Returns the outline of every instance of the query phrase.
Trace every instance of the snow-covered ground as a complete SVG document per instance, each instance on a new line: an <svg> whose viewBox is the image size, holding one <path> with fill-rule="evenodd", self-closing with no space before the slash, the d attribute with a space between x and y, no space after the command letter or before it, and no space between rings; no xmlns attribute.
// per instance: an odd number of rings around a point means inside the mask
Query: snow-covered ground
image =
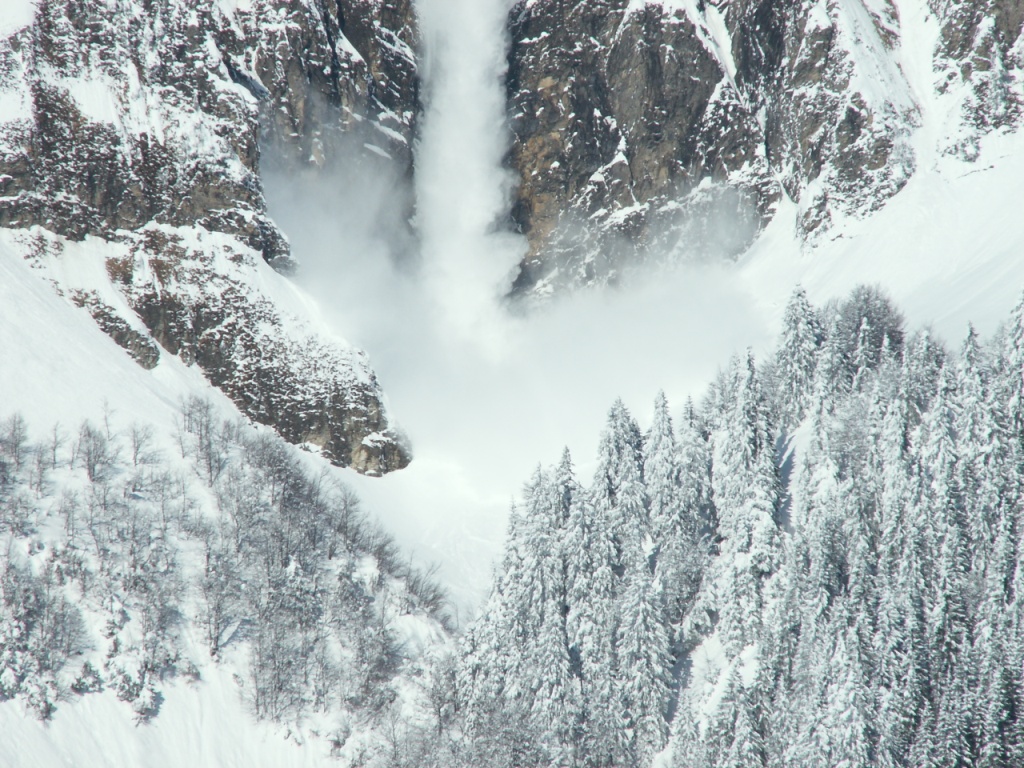
<svg viewBox="0 0 1024 768"><path fill-rule="evenodd" d="M32 23L35 16L36 6L32 0L6 0L0 8L0 36L6 36Z"/></svg>
<svg viewBox="0 0 1024 768"><path fill-rule="evenodd" d="M922 168L887 206L865 221L847 222L834 239L804 253L791 237L794 210L787 205L743 260L738 270L748 292L777 320L782 299L796 282L801 282L816 303L842 294L858 283L879 283L891 294L912 325L931 325L949 343L959 343L970 321L983 333L992 332L1019 298L1024 287L1024 133L989 136L976 163L966 163L947 156L938 158L935 166Z"/></svg>
<svg viewBox="0 0 1024 768"><path fill-rule="evenodd" d="M30 427L30 439L39 440L58 421L64 434L73 434L85 418L100 425L105 415L120 425L135 423L153 425L160 448L167 448L182 398L197 391L217 401L226 414L234 408L197 374L166 354L154 371L145 371L93 324L87 313L60 296L17 254L0 244L0 419L21 412ZM14 768L35 768L39 766L120 766L145 765L246 766L304 766L332 764L319 742L318 749L298 749L279 727L254 722L228 670L209 663L202 671L203 682L195 686L179 681L168 684L160 716L148 725L136 725L132 712L111 690L85 697L71 706L61 706L52 722L39 722L19 700L0 703L0 764Z"/></svg>
<svg viewBox="0 0 1024 768"><path fill-rule="evenodd" d="M112 681L104 691L59 702L52 720L41 722L21 697L0 702L0 765L21 768L67 765L85 768L113 766L336 766L327 737L336 731L339 723L326 713L286 725L256 721L240 680L248 673L246 645L228 647L219 662L213 662L196 625L182 622L183 658L196 665L196 681L185 675L162 680L159 716L140 722L130 705L119 699ZM44 443L55 425L63 436L62 455L85 419L123 436L133 424L152 429L148 453L174 464L179 450L178 438L182 401L195 394L212 402L219 418L242 419L232 403L206 381L198 370L165 353L157 367L148 372L95 326L87 312L56 292L40 269L34 269L0 237L0 423L16 413L26 418L30 441ZM417 657L446 642L438 624L408 612L390 626L409 657ZM58 473L38 502L44 517L56 510L65 491L86 493ZM211 491L190 471L181 472L189 497L197 499L205 514L213 514ZM48 518L31 540L44 552L63 537ZM24 561L26 539L4 529L0 534L0 546ZM203 568L187 542L175 542L183 570ZM333 471L321 457L295 451L309 472ZM104 634L95 614L86 613L87 631L93 642ZM422 695L412 680L400 680L402 702ZM370 732L372 725L354 725L352 747L358 748L362 731Z"/></svg>
<svg viewBox="0 0 1024 768"><path fill-rule="evenodd" d="M411 436L415 459L408 469L377 479L341 472L375 515L421 563L435 562L465 615L489 588L490 568L502 545L509 504L537 462L552 463L566 444L573 451L580 475L589 476L603 415L619 396L645 426L657 389L664 389L674 407L703 392L714 372L747 346L763 351L773 343L784 305L795 283L803 283L815 303L844 295L856 283L881 283L915 326L930 324L951 344L958 343L970 319L986 334L1005 316L1024 288L1024 134L990 136L977 162L965 163L934 151L948 109L924 104L917 172L903 191L868 220L840 222L831 238L807 250L796 239L796 205L784 202L775 220L738 264L667 269L637 279L625 290L574 294L526 316L508 312L487 293L480 272L460 273L463 266L519 247L506 236L492 236L486 219L446 244L444 227L435 231L432 251L443 262L420 265L430 279L389 266L373 249L373 232L337 231L332 198L322 194L276 213L306 270L299 278L336 329L370 354L396 419ZM234 409L193 370L168 357L147 373L93 325L87 314L56 294L18 255L0 245L0 417L20 410L32 426L47 428L56 420L72 429L85 417L98 421L112 408L121 423L148 422L170 435L182 396L202 390L229 412ZM297 749L276 727L253 724L229 681L212 667L195 691L182 682L169 686L161 714L152 724L136 726L128 711L108 693L91 696L44 725L24 716L18 703L0 704L0 763L7 765L314 765L326 758L321 751ZM437 206L448 196L469 206L473 199L458 191L461 175L442 166L420 184ZM500 148L489 141L467 147L466 162L501 189ZM500 40L460 54L465 65L494 71ZM31 3L0 4L0 34L31 19ZM426 132L421 152L428 153L445 132ZM909 76L920 51L908 50L901 66ZM470 84L461 98L472 102L485 79ZM452 303L465 300L468 311L452 312ZM928 90L910 76L916 95Z"/></svg>
<svg viewBox="0 0 1024 768"><path fill-rule="evenodd" d="M116 410L123 422L153 423L155 427L172 428L180 397L204 385L200 375L166 354L159 367L147 373L93 323L87 311L58 296L50 284L10 247L0 242L0 412L5 417L17 410L36 428L49 429L55 421L73 429L86 418L99 422L106 408Z"/></svg>
<svg viewBox="0 0 1024 768"><path fill-rule="evenodd" d="M322 740L311 740L308 733L288 732L285 728L256 722L238 694L238 687L228 670L211 664L203 673L202 683L173 682L165 687L160 714L149 723L137 724L130 709L110 690L85 696L71 706L61 706L52 721L41 722L15 702L0 704L0 763L9 768L98 768L138 766L164 767L189 766L196 768L308 768L337 765Z"/></svg>

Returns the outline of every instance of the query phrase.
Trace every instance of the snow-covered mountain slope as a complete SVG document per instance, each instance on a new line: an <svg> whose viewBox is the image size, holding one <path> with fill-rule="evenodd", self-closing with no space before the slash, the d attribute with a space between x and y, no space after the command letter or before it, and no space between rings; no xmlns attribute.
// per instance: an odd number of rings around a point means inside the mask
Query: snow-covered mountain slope
<svg viewBox="0 0 1024 768"><path fill-rule="evenodd" d="M275 725L256 723L238 694L238 687L230 672L211 666L203 671L203 683L174 682L164 688L160 715L150 723L139 726L130 709L111 691L93 694L72 706L65 706L51 722L42 722L24 713L17 703L0 704L0 726L5 732L3 762L11 768L39 768L43 766L74 766L84 768L107 768L111 766L189 766L240 768L256 767L277 768L337 766L340 760L330 755L330 748L307 732Z"/></svg>
<svg viewBox="0 0 1024 768"><path fill-rule="evenodd" d="M380 387L364 353L355 349L317 319L317 309L253 251L227 235L196 228L150 225L124 239L112 240L91 236L79 241L58 236L39 226L24 230L0 230L9 251L22 254L40 276L71 301L86 308L98 326L127 351L142 368L153 369L165 356L195 365L250 418L272 426L290 442L309 445L337 464L377 475L408 464L408 448L389 424Z"/></svg>
<svg viewBox="0 0 1024 768"><path fill-rule="evenodd" d="M0 226L20 230L4 236L10 248L40 263L49 254L48 276L58 289L88 307L97 323L148 367L164 352L194 363L252 419L272 425L290 442L315 444L334 462L376 474L408 464L408 449L388 422L380 391L364 356L316 329L290 307L280 307L258 261L286 272L293 268L286 239L267 216L260 178L260 142L312 169L335 162L342 135L362 137L362 154L385 157L402 172L408 172L417 86L411 49L416 27L407 3L355 2L327 8L317 3L207 3L59 2L18 2L4 4L0 62ZM347 13L357 20L347 26L363 53L341 32ZM74 283L87 272L88 285Z"/></svg>
<svg viewBox="0 0 1024 768"><path fill-rule="evenodd" d="M0 561L0 763L13 766L254 765L378 764L410 729L429 728L430 660L445 652L447 634L436 588L408 568L403 557L340 484L340 471L321 458L286 445L268 429L246 425L230 400L177 357L165 355L147 371L89 320L88 310L57 294L21 256L0 243L0 535L5 553ZM282 305L303 300L286 286L277 298ZM314 660L323 677L316 696L310 683ZM74 271L76 254L70 253L64 268Z"/></svg>
<svg viewBox="0 0 1024 768"><path fill-rule="evenodd" d="M90 321L88 310L57 294L49 283L15 251L0 243L0 297L0 351L0 389L5 417L17 411L33 424L50 425L58 421L68 429L85 419L101 422L105 410L116 413L127 422L151 423L156 430L173 431L180 402L190 394L203 392L216 399L220 394L209 386L199 371L170 356L162 356L158 365L150 371L139 366L127 353ZM222 396L219 405L226 413L235 410Z"/></svg>
<svg viewBox="0 0 1024 768"><path fill-rule="evenodd" d="M511 14L510 115L516 138L510 158L521 179L513 214L531 244L516 287L542 295L561 285L616 281L624 267L645 260L721 258L741 254L773 217L783 197L794 202L800 240L810 244L826 237L846 218L863 218L883 207L938 152L975 160L984 135L1018 126L1024 99L1022 15L1017 5L994 2L929 3L924 0L769 2L612 1L596 2L519 2Z"/></svg>
<svg viewBox="0 0 1024 768"><path fill-rule="evenodd" d="M753 302L763 302L776 319L792 285L801 282L818 302L842 295L858 283L880 283L915 323L934 326L949 343L956 343L966 332L967 323L974 323L982 332L991 332L1002 322L1024 288L1024 220L1019 211L1024 195L1024 131L979 139L976 161L968 161L943 153L933 153L902 191L869 218L845 221L830 237L810 248L799 242L794 219L799 215L794 204L784 203L776 219L742 259L737 270Z"/></svg>
<svg viewBox="0 0 1024 768"><path fill-rule="evenodd" d="M971 318L987 332L1005 317L1023 283L1022 136L1014 131L1019 82L1015 6L1005 3L834 2L793 6L736 3L623 3L619 46L610 75L621 87L608 110L628 140L591 144L585 130L600 83L583 83L604 56L599 34L574 48L512 59L512 74L536 85L513 93L514 164L537 138L543 151L521 189L560 215L579 201L596 204L588 246L660 206L743 251L737 264L679 265L627 274L619 291L580 292L532 313L513 315L496 299L525 244L501 226L508 189L497 78L500 67L502 0L478 14L434 2L431 119L418 146L417 180L406 180L418 95L410 54L416 35L408 3L219 3L199 6L167 0L136 26L137 3L5 3L0 11L3 144L4 227L0 240L0 413L23 412L33 442L46 445L55 420L66 435L58 469L26 465L17 473L19 527L3 521L16 565L42 584L47 561L68 542L68 497L103 498L81 461L70 458L86 418L123 447L110 482L125 502L105 524L120 526L124 509L156 521L155 485L132 499L131 427L151 425L168 468L191 480L179 495L222 526L209 541L220 545L240 528L231 513L265 510L256 429L218 431L222 455L203 449L204 427L186 427L182 405L207 397L219 419L248 416L321 453L286 452L310 480L339 477L324 458L379 473L406 459L365 358L342 341L337 330L372 353L380 379L417 448L417 461L401 472L347 478L401 545L389 582L363 557L319 558L309 568L325 584L343 584L411 650L371 689L393 699L379 710L357 692L374 656L347 667L345 651L361 647L329 610L318 648L330 647L333 704L317 714L319 682L290 689L283 727L255 724L253 713L274 715L257 693L251 655L265 626L258 597L234 597L251 624L212 662L202 596L206 539L176 519L177 573L190 588L173 596L184 619L151 647L145 643L141 591L121 590L128 621L108 632L109 607L71 582L55 591L83 613L90 646L47 685L0 705L1 725L17 733L10 759L57 765L75 744L119 740L113 764L182 742L181 759L203 764L203 753L273 764L317 764L338 743L349 761L417 743L401 729L432 727L434 651L448 647L428 591L401 563L437 563L461 610L479 607L505 536L509 502L538 457L554 462L565 443L575 451L580 476L593 476L600 413L618 397L641 414L661 387L675 404L702 393L734 352L770 349L792 286L801 281L818 304L843 295L860 282L880 282L908 314L910 326L933 323L950 343L958 342ZM260 136L282 157L280 198L293 197L292 213L278 221L309 268L293 277L317 298L311 303L282 275L257 163ZM27 701L74 683L86 657L114 683L104 691L57 701L52 726L35 726ZM414 188L424 251L413 268L395 269L374 204L390 208L386 221L403 231ZM581 16L606 25L601 4L534 1L523 7L572 42ZM720 215L719 184L762 198L771 221ZM362 193L351 174L383 162L380 198L334 217L332 207ZM270 561L284 586L308 585L290 553L245 552L241 567ZM807 67L764 84L765 57L788 46ZM664 53L685 77L692 54L707 82L678 89L657 70ZM694 188L679 196L670 169L678 148L691 152ZM589 165L574 188L559 152L591 162L599 149L607 195ZM709 639L695 674L721 681L722 644ZM287 542L317 515L305 506L289 532L260 517L255 528ZM859 135L844 123L854 99L847 74L865 101ZM118 701L117 672L145 670L152 692L130 683ZM115 640L140 666L102 667ZM284 633L286 655L269 640L270 659L311 658ZM665 120L655 114L662 98L694 97ZM107 42L86 22L105 14L117 21ZM147 552L163 553L164 533L142 527ZM164 130L157 168L141 135ZM253 481L257 504L236 504L242 477ZM807 236L824 189L828 223ZM805 147L800 132L819 115L826 123ZM160 673L148 647L178 658ZM787 88L800 79L803 107L787 103ZM159 61L136 64L133 51L154 47ZM544 47L554 34L518 39L514 45ZM742 101L757 91L778 113ZM684 129L695 121L701 128L697 150ZM160 712L136 727L160 693ZM335 146L324 116L341 124ZM71 81L68 61L90 75ZM131 557L112 547L116 567ZM307 749L280 738L288 729ZM414 751L394 762L418 764Z"/></svg>
<svg viewBox="0 0 1024 768"><path fill-rule="evenodd" d="M379 764L407 742L410 729L433 729L428 703L432 657L445 652L448 634L440 590L413 569L342 484L333 463L377 475L409 461L406 443L389 424L381 390L366 358L320 319L317 307L282 274L293 267L284 238L264 213L257 141L317 172L353 147L400 175L408 171L416 86L410 47L416 31L409 6L402 2L161 4L26 2L0 8L0 182L3 194L0 235L0 528L2 532L0 762L6 765L266 765ZM309 453L290 448L252 421L265 423Z"/></svg>

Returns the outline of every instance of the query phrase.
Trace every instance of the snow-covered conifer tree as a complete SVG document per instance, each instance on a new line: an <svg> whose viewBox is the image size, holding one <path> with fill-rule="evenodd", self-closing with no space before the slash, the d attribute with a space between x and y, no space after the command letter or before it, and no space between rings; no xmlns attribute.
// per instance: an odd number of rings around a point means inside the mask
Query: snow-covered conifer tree
<svg viewBox="0 0 1024 768"><path fill-rule="evenodd" d="M853 381L852 386L854 390L859 389L864 379L868 373L875 365L879 352L872 347L872 331L869 319L865 316L861 322L858 332L856 345L852 356L851 365L853 373Z"/></svg>
<svg viewBox="0 0 1024 768"><path fill-rule="evenodd" d="M616 557L612 567L620 577L626 569L643 567L645 541L648 535L649 525L646 503L643 473L643 439L639 428L621 400L617 400L609 412L606 427L600 439L598 450L598 464L592 489L594 507L599 518L605 520L616 548Z"/></svg>
<svg viewBox="0 0 1024 768"><path fill-rule="evenodd" d="M705 529L711 522L710 477L711 457L707 441L699 429L692 404L688 404L681 422L678 439L671 433L672 426L663 394L656 403L655 416L645 446L645 474L655 546L657 572L663 584L667 619L671 626L678 625L691 605L700 587L707 561L708 549Z"/></svg>
<svg viewBox="0 0 1024 768"><path fill-rule="evenodd" d="M954 471L966 535L974 555L972 559L979 570L984 570L985 557L992 539L992 522L997 517L1001 505L1012 487L997 467L1006 462L1006 451L1010 448L1002 427L1006 419L1001 403L990 395L988 377L976 332L971 326L962 347L956 371L952 406L954 413L953 427L956 443L956 463Z"/></svg>
<svg viewBox="0 0 1024 768"><path fill-rule="evenodd" d="M711 763L722 768L757 768L763 765L765 760L763 738L757 727L746 690L743 684L738 667L734 665L728 672L723 693L709 725L707 737Z"/></svg>
<svg viewBox="0 0 1024 768"><path fill-rule="evenodd" d="M811 384L811 393L808 407L813 407L825 414L833 413L837 404L849 389L849 383L846 378L846 363L837 321L833 320L829 328L817 359Z"/></svg>
<svg viewBox="0 0 1024 768"><path fill-rule="evenodd" d="M711 580L705 599L718 611L728 651L735 654L756 635L761 608L761 581L776 569L780 553L780 534L775 518L780 488L775 456L774 431L771 425L752 354L748 354L744 361L734 360L730 373L730 398L721 428L715 433L713 488L718 524L719 554L709 575Z"/></svg>
<svg viewBox="0 0 1024 768"><path fill-rule="evenodd" d="M638 765L649 765L654 755L664 747L667 732L666 711L669 675L668 641L660 583L652 574L642 569L630 574L623 599L622 616L617 644L619 693L624 710L624 719L632 734L631 752Z"/></svg>
<svg viewBox="0 0 1024 768"><path fill-rule="evenodd" d="M685 492L682 486L682 468L679 450L666 398L663 392L659 392L655 402L654 417L644 443L644 477L649 506L651 545L654 561L667 543L682 537L693 538L691 530L694 510L685 507Z"/></svg>
<svg viewBox="0 0 1024 768"><path fill-rule="evenodd" d="M672 734L671 739L672 749L671 768L704 768L712 763L708 754L705 742L701 735L698 723L689 710L678 712L672 726Z"/></svg>
<svg viewBox="0 0 1024 768"><path fill-rule="evenodd" d="M777 395L783 427L792 428L803 418L812 389L815 369L820 348L824 340L824 332L817 311L809 301L802 287L796 287L786 307L783 319L783 330L775 358L775 371Z"/></svg>

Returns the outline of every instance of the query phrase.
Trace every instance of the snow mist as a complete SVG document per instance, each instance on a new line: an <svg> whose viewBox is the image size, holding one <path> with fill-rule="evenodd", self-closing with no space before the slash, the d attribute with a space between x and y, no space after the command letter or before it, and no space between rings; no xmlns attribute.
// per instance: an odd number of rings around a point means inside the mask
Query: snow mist
<svg viewBox="0 0 1024 768"><path fill-rule="evenodd" d="M508 312L505 298L526 243L507 226L513 179L500 164L509 142L502 77L505 65L507 0L420 0L425 111L416 158L414 190L384 168L369 168L361 139L353 139L334 167L314 174L284 167L264 176L271 214L288 235L301 266L297 279L316 300L328 323L369 354L395 418L411 439L414 460L407 469L376 479L345 473L371 514L381 520L420 565L440 564L439 575L462 607L473 608L488 589L492 564L501 551L510 503L538 461L554 462L567 444L574 452L581 478L590 475L592 456L608 407L619 396L645 422L659 388L664 388L674 406L683 406L687 394L703 392L716 369L747 345L766 346L772 338L759 309L722 264L635 276L628 291L597 290L568 295L525 316ZM408 253L393 239L410 193L415 193L418 252Z"/></svg>
<svg viewBox="0 0 1024 768"><path fill-rule="evenodd" d="M637 274L625 290L587 290L563 296L523 317L506 313L500 296L519 243L500 229L510 181L499 163L507 136L501 120L504 0L476 0L483 8L471 8L466 0L422 0L428 50L424 135L417 157L418 223L424 249L405 258L393 243L410 191L400 177L367 167L360 141L333 171L313 181L295 170L266 177L271 213L289 236L302 268L297 279L316 300L332 327L370 354L395 418L411 437L414 461L407 469L376 479L343 473L365 503L420 565L440 563L439 575L462 607L473 607L489 587L491 563L501 553L509 505L537 463L555 463L565 445L572 450L580 480L589 480L605 413L619 396L644 426L659 387L677 412L688 395L701 396L718 369L749 345L759 352L772 347L786 300L798 280L819 305L863 282L882 284L905 310L911 327L930 321L953 344L959 344L967 318L987 335L1015 302L1020 283L1019 212L1024 162L1018 138L1008 138L989 156L1017 158L995 170L965 175L955 168L920 175L878 215L849 234L802 256L796 234L797 205L784 200L774 221L738 264L684 266ZM980 231L990 256L965 262L962 254L975 252ZM487 120L476 114L474 99L489 110ZM477 61L473 73L455 63ZM982 227L962 227L962 221L986 222Z"/></svg>
<svg viewBox="0 0 1024 768"><path fill-rule="evenodd" d="M512 176L501 164L510 140L505 118L506 22L510 0L421 0L418 11L424 43L421 71L425 82L425 111L416 159L417 220L426 285L453 331L478 336L492 352L503 324L498 300L507 293L526 243L507 228Z"/></svg>

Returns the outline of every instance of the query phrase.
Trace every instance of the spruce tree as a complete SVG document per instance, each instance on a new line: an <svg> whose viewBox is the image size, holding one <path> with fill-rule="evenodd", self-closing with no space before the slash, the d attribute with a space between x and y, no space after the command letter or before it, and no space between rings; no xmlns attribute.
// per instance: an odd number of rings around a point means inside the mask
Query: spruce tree
<svg viewBox="0 0 1024 768"><path fill-rule="evenodd" d="M708 510L709 458L706 442L697 430L691 404L685 413L680 432L681 440L677 441L664 393L659 393L655 406L654 418L644 444L644 476L648 499L651 524L652 554L647 563L656 569L664 590L666 621L671 625L677 625L692 603L700 584L706 560L701 531Z"/></svg>
<svg viewBox="0 0 1024 768"><path fill-rule="evenodd" d="M669 677L668 640L660 582L648 571L640 570L631 575L623 599L622 619L617 643L619 692L624 710L624 721L632 732L631 752L639 765L649 765L654 755L664 747L667 734L667 723L665 717Z"/></svg>
<svg viewBox="0 0 1024 768"><path fill-rule="evenodd" d="M728 652L734 655L756 636L762 604L761 580L777 568L780 549L779 530L775 519L780 487L775 459L774 436L752 354L748 354L744 362L734 361L731 369L729 401L721 429L715 435L713 489L718 519L719 554L712 567L704 603L718 611Z"/></svg>
<svg viewBox="0 0 1024 768"><path fill-rule="evenodd" d="M653 560L652 565L656 564L657 557L667 544L684 537L690 539L694 538L691 531L692 511L685 507L685 492L682 486L682 468L678 446L666 398L663 392L659 392L655 402L654 417L644 443L644 456L643 471L649 506L650 532L653 540Z"/></svg>
<svg viewBox="0 0 1024 768"><path fill-rule="evenodd" d="M596 513L608 528L615 546L615 559L612 565L617 575L621 576L627 568L641 567L646 556L645 545L649 529L643 474L643 440L639 428L621 400L617 400L609 411L606 428L602 434L598 449L598 464L592 488L592 497Z"/></svg>
<svg viewBox="0 0 1024 768"><path fill-rule="evenodd" d="M785 428L794 428L802 419L812 392L814 373L820 348L824 340L824 333L818 313L808 300L804 288L797 286L790 298L783 315L783 329L775 359L776 389L782 423Z"/></svg>

